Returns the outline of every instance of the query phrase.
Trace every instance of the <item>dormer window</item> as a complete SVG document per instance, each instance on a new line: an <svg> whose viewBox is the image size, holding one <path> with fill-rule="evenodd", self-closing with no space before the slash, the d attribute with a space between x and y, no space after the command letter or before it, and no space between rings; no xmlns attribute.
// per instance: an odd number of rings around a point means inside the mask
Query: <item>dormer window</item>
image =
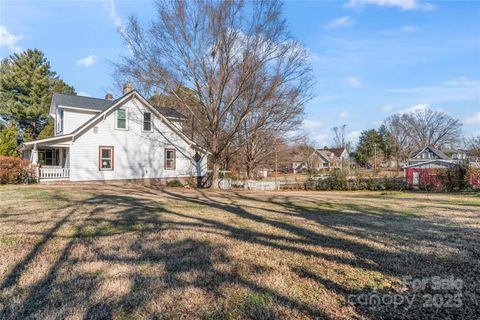
<svg viewBox="0 0 480 320"><path fill-rule="evenodd" d="M116 129L127 130L128 130L127 113L126 109L120 108L116 111Z"/></svg>

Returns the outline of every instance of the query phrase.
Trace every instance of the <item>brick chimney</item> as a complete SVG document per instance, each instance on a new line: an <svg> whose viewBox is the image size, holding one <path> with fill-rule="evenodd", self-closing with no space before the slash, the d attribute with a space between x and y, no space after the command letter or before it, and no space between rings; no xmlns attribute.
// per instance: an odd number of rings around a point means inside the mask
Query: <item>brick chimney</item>
<svg viewBox="0 0 480 320"><path fill-rule="evenodd" d="M112 100L113 98L112 94L111 93L107 93L105 96L105 99L108 100Z"/></svg>
<svg viewBox="0 0 480 320"><path fill-rule="evenodd" d="M124 95L132 91L132 89L133 91L132 86L130 82L127 82L123 87L123 93Z"/></svg>

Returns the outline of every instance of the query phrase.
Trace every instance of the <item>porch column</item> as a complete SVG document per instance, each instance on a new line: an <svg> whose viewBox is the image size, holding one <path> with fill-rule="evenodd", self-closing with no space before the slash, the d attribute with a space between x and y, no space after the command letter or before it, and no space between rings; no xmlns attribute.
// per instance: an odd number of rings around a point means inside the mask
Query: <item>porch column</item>
<svg viewBox="0 0 480 320"><path fill-rule="evenodd" d="M63 156L64 148L59 148L59 159L58 159L59 161L58 162L60 167L63 167L64 165L63 160Z"/></svg>
<svg viewBox="0 0 480 320"><path fill-rule="evenodd" d="M35 143L32 151L31 160L32 164L38 165L38 153L37 146Z"/></svg>

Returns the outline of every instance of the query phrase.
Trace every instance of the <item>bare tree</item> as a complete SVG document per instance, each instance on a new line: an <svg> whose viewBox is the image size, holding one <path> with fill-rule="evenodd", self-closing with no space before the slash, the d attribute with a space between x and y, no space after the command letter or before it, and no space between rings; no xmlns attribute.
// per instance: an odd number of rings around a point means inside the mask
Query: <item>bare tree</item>
<svg viewBox="0 0 480 320"><path fill-rule="evenodd" d="M471 156L476 159L480 159L480 135L476 136L474 136L469 139L467 139L466 144L470 156Z"/></svg>
<svg viewBox="0 0 480 320"><path fill-rule="evenodd" d="M333 127L332 130L334 134L334 147L337 148L346 148L348 144L347 140L346 139L346 129L347 125L345 124L344 124L340 127L336 127L338 126Z"/></svg>
<svg viewBox="0 0 480 320"><path fill-rule="evenodd" d="M117 67L117 74L134 82L143 93L157 92L172 95L195 115L198 132L206 147L211 153L210 160L213 170L212 187L217 189L219 177L218 173L226 151L243 124L253 111L263 105L255 100L270 101L269 96L274 95L288 87L292 92L309 90L311 81L310 68L307 63L308 51L288 34L285 21L281 15L281 4L275 1L261 0L249 2L225 0L221 1L207 0L191 1L172 0L157 2L157 18L148 29L144 29L134 17L130 18L124 37L131 52ZM193 107L178 93L178 89L186 87L192 91L198 103ZM245 103L246 94L251 94L249 103Z"/></svg>
<svg viewBox="0 0 480 320"><path fill-rule="evenodd" d="M254 103L258 104L246 118L237 134L240 151L246 170L247 178L252 178L252 175L259 164L263 163L274 154L278 143L285 141L287 133L297 129L302 122L303 106L308 96L303 95L304 91L299 90L296 88L284 87L263 95L264 99L252 99L251 92L242 98L244 104ZM255 87L254 91L259 91L260 87Z"/></svg>
<svg viewBox="0 0 480 320"><path fill-rule="evenodd" d="M397 167L401 168L400 167L400 161L405 162L410 156L415 149L413 145L410 141L410 135L406 128L403 124L402 120L402 114L395 114L384 120L383 124L387 129L393 139L395 151L391 153L396 156L397 162Z"/></svg>
<svg viewBox="0 0 480 320"><path fill-rule="evenodd" d="M453 118L444 112L434 111L430 109L426 109L402 114L396 114L386 119L384 124L394 139L397 150L397 154L404 160L410 156L411 152L429 146L440 148L447 145L452 145L459 142L461 138L461 122L457 119Z"/></svg>

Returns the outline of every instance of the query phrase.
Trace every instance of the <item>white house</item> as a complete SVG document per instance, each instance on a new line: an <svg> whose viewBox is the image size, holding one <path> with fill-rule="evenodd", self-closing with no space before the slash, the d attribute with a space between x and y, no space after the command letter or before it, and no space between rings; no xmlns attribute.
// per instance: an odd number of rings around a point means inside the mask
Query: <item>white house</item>
<svg viewBox="0 0 480 320"><path fill-rule="evenodd" d="M292 169L294 174L299 173L306 171L310 166L312 170L317 171L323 170L328 171L334 169L343 168L344 166L348 166L349 159L349 154L346 148L325 148L323 149L316 149L311 155L307 157L304 155L295 155L292 160Z"/></svg>
<svg viewBox="0 0 480 320"><path fill-rule="evenodd" d="M207 152L182 132L182 123L187 119L175 109L153 106L127 83L124 88L124 95L114 101L109 93L104 99L61 94L53 95L49 114L55 119L55 137L23 143L19 148L23 153L23 158L30 160L33 165L39 165L39 181L54 180L85 181L140 180L161 183L171 179L185 180L193 177L198 179L206 176L207 164Z"/></svg>

